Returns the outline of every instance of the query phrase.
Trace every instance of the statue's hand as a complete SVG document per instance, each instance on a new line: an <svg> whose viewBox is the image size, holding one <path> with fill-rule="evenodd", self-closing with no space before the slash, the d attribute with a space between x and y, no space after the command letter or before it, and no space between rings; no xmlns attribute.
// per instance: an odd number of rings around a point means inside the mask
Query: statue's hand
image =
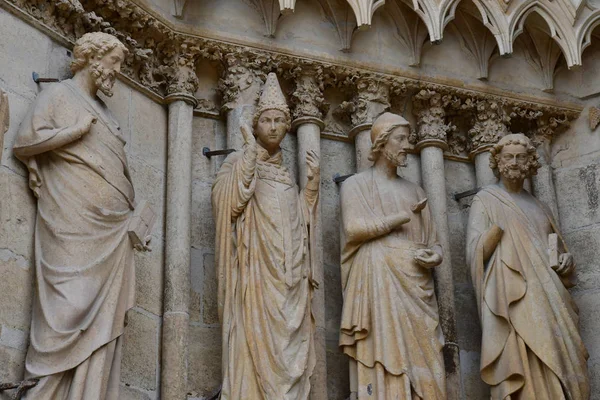
<svg viewBox="0 0 600 400"><path fill-rule="evenodd" d="M136 250L140 251L141 252L151 252L152 250L150 244L152 237L150 236L146 236L148 237L144 238L144 243L142 244L137 244L134 246Z"/></svg>
<svg viewBox="0 0 600 400"><path fill-rule="evenodd" d="M574 271L575 267L574 259L571 253L564 253L559 255L559 266L555 269L556 273L560 276L566 276L570 274Z"/></svg>
<svg viewBox="0 0 600 400"><path fill-rule="evenodd" d="M256 140L252 132L252 131L251 127L246 124L242 124L240 127L241 132L244 139L245 144L250 145L256 143Z"/></svg>
<svg viewBox="0 0 600 400"><path fill-rule="evenodd" d="M79 117L77 122L74 128L79 134L81 136L82 136L88 133L91 128L91 125L96 123L97 119L93 116L90 114L86 114L84 115Z"/></svg>
<svg viewBox="0 0 600 400"><path fill-rule="evenodd" d="M427 268L432 268L438 266L442 261L442 256L433 250L431 249L420 249L415 252L414 260L421 266Z"/></svg>
<svg viewBox="0 0 600 400"><path fill-rule="evenodd" d="M315 179L318 181L320 177L320 160L318 154L313 150L308 150L306 153L307 175L308 180L311 181Z"/></svg>

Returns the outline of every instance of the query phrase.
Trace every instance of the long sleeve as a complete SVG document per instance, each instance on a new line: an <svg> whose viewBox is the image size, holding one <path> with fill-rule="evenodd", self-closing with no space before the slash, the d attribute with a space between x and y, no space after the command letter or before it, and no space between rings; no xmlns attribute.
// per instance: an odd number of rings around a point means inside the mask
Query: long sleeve
<svg viewBox="0 0 600 400"><path fill-rule="evenodd" d="M83 115L73 116L66 124L64 120L67 116L74 114L72 113L61 112L62 119L56 116L55 104L66 104L61 99L61 91L48 89L41 93L35 104L29 112L20 129L13 150L14 154L21 160L49 151L62 147L80 138L83 133L76 126L77 117L81 118Z"/></svg>
<svg viewBox="0 0 600 400"><path fill-rule="evenodd" d="M346 243L361 243L384 235L390 232L393 228L389 222L377 215L366 205L359 186L352 181L347 181L342 185L341 192L342 214L342 228Z"/></svg>
<svg viewBox="0 0 600 400"><path fill-rule="evenodd" d="M213 188L213 207L216 213L221 213L223 207L228 207L231 214L231 222L233 222L238 216L242 214L248 202L254 193L256 181L256 143L245 147L242 151L236 152L226 159L218 173Z"/></svg>

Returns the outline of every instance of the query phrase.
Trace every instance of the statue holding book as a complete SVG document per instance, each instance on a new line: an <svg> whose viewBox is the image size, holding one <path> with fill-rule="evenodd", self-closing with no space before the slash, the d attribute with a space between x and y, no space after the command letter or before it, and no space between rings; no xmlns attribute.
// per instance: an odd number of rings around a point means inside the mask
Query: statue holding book
<svg viewBox="0 0 600 400"><path fill-rule="evenodd" d="M26 394L25 399L46 400L60 400L119 399L122 336L125 328L125 314L134 304L135 277L134 248L146 252L155 215L145 201L137 205L124 149L125 141L117 122L108 108L96 94L98 90L109 96L128 49L113 36L102 33L87 33L76 42L71 68L75 75L72 79L53 84L41 92L20 127L13 152L28 168L30 186L38 201L35 241L36 294L33 305L29 347L26 362L26 378L38 378L40 383Z"/></svg>
<svg viewBox="0 0 600 400"><path fill-rule="evenodd" d="M499 183L483 188L475 197L471 206L467 237L467 255L476 292L482 328L481 377L491 388L491 400L561 399L586 400L591 395L586 361L588 356L578 330L578 310L567 289L574 285L575 264L547 207L522 188L524 180L534 175L539 167L536 150L527 137L521 134L512 134L504 137L491 150L490 165L499 178Z"/></svg>

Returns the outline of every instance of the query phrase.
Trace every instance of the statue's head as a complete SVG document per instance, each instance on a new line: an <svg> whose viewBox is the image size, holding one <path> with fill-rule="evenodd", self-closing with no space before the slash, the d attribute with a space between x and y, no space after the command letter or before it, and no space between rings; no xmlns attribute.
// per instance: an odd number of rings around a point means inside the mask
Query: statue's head
<svg viewBox="0 0 600 400"><path fill-rule="evenodd" d="M275 74L270 73L264 86L253 121L254 134L257 139L257 143L270 152L273 153L278 150L280 144L291 127L291 119L290 112Z"/></svg>
<svg viewBox="0 0 600 400"><path fill-rule="evenodd" d="M505 136L496 144L490 150L490 166L496 176L501 177L510 181L521 181L536 174L540 166L536 149L525 135L520 133L516 134L510 134Z"/></svg>
<svg viewBox="0 0 600 400"><path fill-rule="evenodd" d="M92 77L97 88L103 93L108 96L112 96L112 89L116 80L116 76L120 71L122 63L128 53L128 49L115 37L106 33L96 32L85 34L76 41L73 52L74 56L74 60L71 64L71 70L76 75L80 73L89 73Z"/></svg>
<svg viewBox="0 0 600 400"><path fill-rule="evenodd" d="M410 126L407 120L400 116L392 113L386 112L378 117L374 122L371 131L371 137L372 145L369 160L376 161L382 155L389 161L397 166L406 166L406 154L412 147L409 142L410 130Z"/></svg>

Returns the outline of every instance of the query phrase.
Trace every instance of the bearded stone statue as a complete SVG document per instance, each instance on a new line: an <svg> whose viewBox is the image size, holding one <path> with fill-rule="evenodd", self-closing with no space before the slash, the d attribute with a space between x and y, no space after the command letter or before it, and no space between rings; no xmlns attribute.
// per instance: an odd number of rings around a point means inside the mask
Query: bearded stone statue
<svg viewBox="0 0 600 400"><path fill-rule="evenodd" d="M397 175L397 167L406 166L406 155L411 146L409 142L410 128L408 122L399 115L384 113L373 124L371 133L372 145L370 160L374 161L374 166L346 180L341 189L342 233L342 249L341 262L344 299L340 333L340 347L352 360L350 364L351 399L371 399L384 400L411 399L442 400L446 398L444 362L442 352L444 341L439 320L432 270L442 262L442 247L437 243L435 228L423 189Z"/></svg>
<svg viewBox="0 0 600 400"><path fill-rule="evenodd" d="M553 400L558 399L589 400L590 390L587 366L588 355L578 331L578 309L566 288L574 285L575 264L547 207L522 188L524 180L534 175L539 167L536 149L524 134L510 134L501 139L491 150L490 165L499 178L499 182L483 189L475 196L470 211L467 238L467 255L476 292L482 329L481 377L491 388L491 399L496 400Z"/></svg>
<svg viewBox="0 0 600 400"><path fill-rule="evenodd" d="M315 152L309 151L306 155L308 183L301 192L284 164L280 144L290 128L290 112L275 74L271 73L267 78L259 101L252 128L242 125L242 132L245 142L244 148L227 157L219 171L212 189L212 207L217 224L216 255L218 278L218 302L223 338L223 352L222 361L223 381L221 399L306 400L310 392L310 378L315 366L314 332L315 328L311 306L312 292L318 285L313 276L315 243L314 230L319 188L319 159Z"/></svg>
<svg viewBox="0 0 600 400"><path fill-rule="evenodd" d="M28 168L30 187L37 198L37 216L35 232L35 297L33 305L29 347L26 360L26 378L39 378L39 384L27 393L25 398L35 400L64 400L119 399L119 392L122 337L127 310L134 306L134 243L141 250L148 250L146 236L141 244L132 240L136 201L124 150L125 141L116 120L103 102L96 95L98 90L109 96L128 49L113 36L102 33L87 33L75 43L72 66L74 78L51 85L40 93L20 127L13 152Z"/></svg>

